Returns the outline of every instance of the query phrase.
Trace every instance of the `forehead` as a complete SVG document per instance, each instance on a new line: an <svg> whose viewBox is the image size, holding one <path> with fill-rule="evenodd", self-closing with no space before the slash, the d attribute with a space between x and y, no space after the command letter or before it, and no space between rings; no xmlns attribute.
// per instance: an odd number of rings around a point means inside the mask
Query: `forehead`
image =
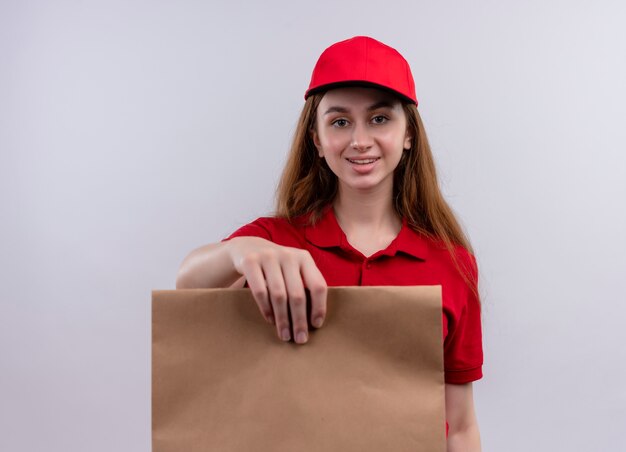
<svg viewBox="0 0 626 452"><path fill-rule="evenodd" d="M366 108L376 104L387 104L393 108L401 108L401 101L395 96L385 91L374 88L358 87L343 87L330 90L326 92L320 102L319 110L323 112L327 108L338 106L348 109L353 108L353 109Z"/></svg>

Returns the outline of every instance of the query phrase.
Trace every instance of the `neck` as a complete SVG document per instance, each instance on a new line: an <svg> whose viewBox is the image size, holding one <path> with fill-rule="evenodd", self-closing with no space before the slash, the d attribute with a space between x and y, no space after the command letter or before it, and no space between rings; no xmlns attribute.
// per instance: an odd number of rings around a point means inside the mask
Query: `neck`
<svg viewBox="0 0 626 452"><path fill-rule="evenodd" d="M399 230L401 225L401 221L396 213L392 203L392 190L388 189L382 189L365 193L346 188L340 185L336 198L333 204L335 215L339 224L346 233L358 229L366 229L374 231L388 229Z"/></svg>

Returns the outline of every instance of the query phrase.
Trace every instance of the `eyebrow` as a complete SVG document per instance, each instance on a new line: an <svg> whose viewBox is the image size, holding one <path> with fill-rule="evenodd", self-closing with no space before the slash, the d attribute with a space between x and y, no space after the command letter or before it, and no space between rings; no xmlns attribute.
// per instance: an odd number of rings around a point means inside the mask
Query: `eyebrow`
<svg viewBox="0 0 626 452"><path fill-rule="evenodd" d="M394 104L388 101L380 101L368 107L366 111L372 111L383 108L387 108L392 109ZM332 113L347 113L350 111L346 108L341 106L330 106L323 114L326 115Z"/></svg>

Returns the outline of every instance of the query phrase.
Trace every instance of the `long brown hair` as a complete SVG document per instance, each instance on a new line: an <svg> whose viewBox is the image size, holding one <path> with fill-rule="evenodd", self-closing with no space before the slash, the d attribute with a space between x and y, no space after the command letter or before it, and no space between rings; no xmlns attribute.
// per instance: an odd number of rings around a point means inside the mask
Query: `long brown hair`
<svg viewBox="0 0 626 452"><path fill-rule="evenodd" d="M399 164L394 173L393 204L398 215L402 218L406 218L410 228L440 243L448 250L457 269L476 297L479 298L475 270L470 263L461 268L457 253L459 245L473 255L473 249L454 213L444 198L440 190L433 157L423 124L415 104L403 102L403 107L407 120L407 128L413 138L410 149L404 151ZM338 179L328 166L325 159L320 158L312 138L318 106L324 93L310 95L306 101L299 119L289 154L276 192L276 216L290 220L301 215L310 214L310 221L314 224L321 217L324 207L333 202L338 189Z"/></svg>

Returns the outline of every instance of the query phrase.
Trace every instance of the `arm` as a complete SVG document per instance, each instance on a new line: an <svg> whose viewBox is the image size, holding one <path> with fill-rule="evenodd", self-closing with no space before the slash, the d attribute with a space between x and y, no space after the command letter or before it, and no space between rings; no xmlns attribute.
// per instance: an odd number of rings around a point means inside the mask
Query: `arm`
<svg viewBox="0 0 626 452"><path fill-rule="evenodd" d="M192 251L183 261L179 269L176 280L176 289L195 288L203 288L228 287L236 284L241 275L236 271L227 248L230 242L221 242L203 246Z"/></svg>
<svg viewBox="0 0 626 452"><path fill-rule="evenodd" d="M297 343L305 343L308 339L307 301L305 287L311 292L311 323L317 328L322 326L326 313L326 296L327 288L325 280L308 251L279 245L260 237L240 236L223 242L207 245L193 251L184 259L179 270L176 281L176 289L191 288L232 287L241 286L242 276L247 280L254 299L266 321L275 324L279 338L287 342L293 337Z"/></svg>
<svg viewBox="0 0 626 452"><path fill-rule="evenodd" d="M447 452L481 452L481 447L479 430L474 408L472 383L464 384L445 384L445 390L446 416L449 426L449 430L447 442Z"/></svg>

